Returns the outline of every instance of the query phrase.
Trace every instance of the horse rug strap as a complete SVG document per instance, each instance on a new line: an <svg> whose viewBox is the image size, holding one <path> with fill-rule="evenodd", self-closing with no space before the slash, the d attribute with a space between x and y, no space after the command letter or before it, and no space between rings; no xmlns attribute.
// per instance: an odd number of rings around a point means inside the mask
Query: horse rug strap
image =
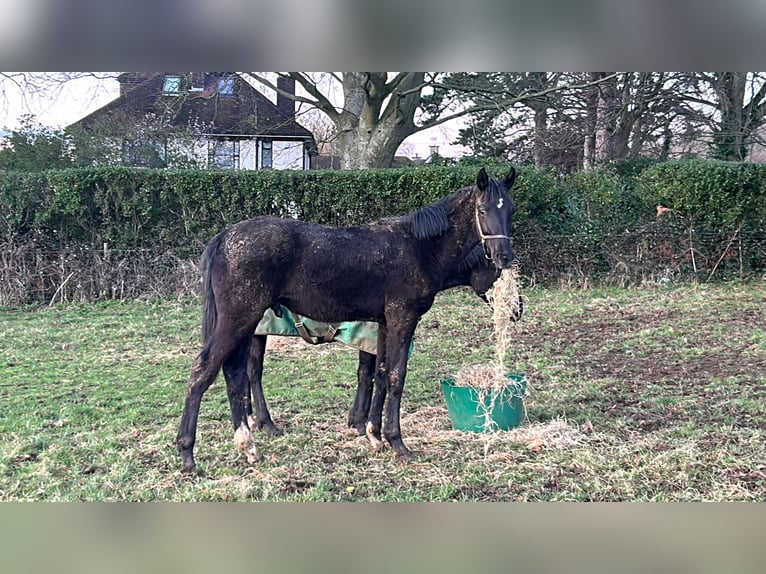
<svg viewBox="0 0 766 574"><path fill-rule="evenodd" d="M301 317L301 319L294 324L301 338L305 341L311 344L316 344L327 343L333 341L338 328L337 324L327 324L327 331L322 335L314 335L310 334L304 322L306 318Z"/></svg>
<svg viewBox="0 0 766 574"><path fill-rule="evenodd" d="M314 320L294 313L282 305L281 310L281 318L276 316L272 309L268 309L256 328L255 334L264 335L299 336L308 343L313 345L332 342L340 342L357 349L373 354L377 354L377 344L378 324L373 322L354 321L337 323L328 323Z"/></svg>

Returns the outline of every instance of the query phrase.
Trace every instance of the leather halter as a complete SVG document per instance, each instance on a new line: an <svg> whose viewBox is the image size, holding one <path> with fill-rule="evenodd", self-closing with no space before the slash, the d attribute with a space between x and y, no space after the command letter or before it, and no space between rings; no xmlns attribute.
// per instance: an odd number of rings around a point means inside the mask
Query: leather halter
<svg viewBox="0 0 766 574"><path fill-rule="evenodd" d="M482 245L484 254L486 259L491 260L486 244L486 240L491 239L505 239L510 242L509 236L496 234L494 235L485 235L482 229L479 217L478 206L475 210L475 216L477 231L479 235Z"/></svg>

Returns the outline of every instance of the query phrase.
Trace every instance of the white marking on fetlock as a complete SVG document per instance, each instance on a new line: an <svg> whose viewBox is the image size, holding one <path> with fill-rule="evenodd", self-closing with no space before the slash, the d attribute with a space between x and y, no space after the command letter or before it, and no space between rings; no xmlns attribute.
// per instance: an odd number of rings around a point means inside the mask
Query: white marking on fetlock
<svg viewBox="0 0 766 574"><path fill-rule="evenodd" d="M382 450L384 446L381 440L378 439L373 433L373 427L372 423L368 422L366 426L366 434L371 444L374 451L378 451Z"/></svg>
<svg viewBox="0 0 766 574"><path fill-rule="evenodd" d="M255 419L252 415L248 415L247 420L248 426L251 428L257 428L257 424Z"/></svg>
<svg viewBox="0 0 766 574"><path fill-rule="evenodd" d="M234 436L235 448L246 455L248 463L254 463L261 459L260 454L252 439L252 434L248 427L245 423L242 423L239 428L235 431Z"/></svg>

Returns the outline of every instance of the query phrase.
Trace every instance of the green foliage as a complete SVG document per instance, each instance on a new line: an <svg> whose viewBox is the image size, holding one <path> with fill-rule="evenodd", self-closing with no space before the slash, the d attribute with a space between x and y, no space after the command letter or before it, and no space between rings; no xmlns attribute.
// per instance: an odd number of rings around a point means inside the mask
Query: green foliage
<svg viewBox="0 0 766 574"><path fill-rule="evenodd" d="M427 166L416 168L354 170L292 171L269 170L257 171L152 170L121 167L70 169L35 173L0 172L0 219L4 232L21 236L34 230L46 237L57 237L61 243L84 242L99 245L106 242L117 247L171 247L193 252L229 223L260 215L275 215L334 225L355 225L389 215L407 213L474 183L478 166L460 162L454 166ZM727 227L744 222L756 227L766 226L766 165L692 160L652 164L623 162L563 177L527 166L518 168L519 175L513 193L517 204L516 229L535 228L557 233L604 233L637 228L653 220L657 203L676 210L698 222L715 227ZM510 165L498 162L486 166L491 175L503 178Z"/></svg>
<svg viewBox="0 0 766 574"><path fill-rule="evenodd" d="M61 169L72 165L69 149L69 143L63 132L44 127L28 124L17 131L12 131L0 148L0 170L7 170L33 172L50 169Z"/></svg>
<svg viewBox="0 0 766 574"><path fill-rule="evenodd" d="M744 224L757 228L766 228L766 165L749 163L693 160L681 160L661 163L645 170L638 178L637 193L645 203L660 205L669 208L698 223L714 229L726 229Z"/></svg>
<svg viewBox="0 0 766 574"><path fill-rule="evenodd" d="M75 295L58 289L72 277L66 288L79 289L84 299L133 295L145 281L132 280L126 269L154 269L161 274L172 261L196 260L207 242L228 224L259 215L276 215L338 226L359 224L392 215L409 213L474 182L479 166L460 161L455 166L423 166L418 168L308 171L253 171L159 170L123 167L81 168L29 173L0 170L0 253L8 265L0 268L0 282L13 288L5 300L28 302ZM637 283L657 276L726 277L759 274L766 267L761 236L766 226L766 165L711 161L676 161L649 165L617 163L565 176L527 166L519 167L513 194L518 208L513 223L513 241L522 264L522 273L538 282L559 280L583 282L606 278ZM495 177L504 177L510 165L501 162L482 165ZM672 217L656 219L657 204L673 209ZM732 245L734 230L743 230Z"/></svg>
<svg viewBox="0 0 766 574"><path fill-rule="evenodd" d="M120 167L82 168L36 173L0 172L0 205L6 232L20 236L33 231L46 238L56 238L57 244L84 243L100 246L104 242L120 248L175 248L186 254L197 253L200 246L228 224L257 215L276 215L335 225L360 224L380 217L409 212L474 182L476 169L439 167L349 171L279 171L235 172L188 170L156 170Z"/></svg>
<svg viewBox="0 0 766 574"><path fill-rule="evenodd" d="M610 164L590 171L578 172L568 177L567 184L570 199L576 211L572 221L574 230L589 230L598 229L601 234L635 228L647 222L654 214L654 208L645 204L635 193L632 178L620 174L616 166Z"/></svg>
<svg viewBox="0 0 766 574"><path fill-rule="evenodd" d="M625 158L614 160L609 164L620 178L630 179L634 179L644 171L649 168L662 162L661 160L644 157L637 157L633 158Z"/></svg>

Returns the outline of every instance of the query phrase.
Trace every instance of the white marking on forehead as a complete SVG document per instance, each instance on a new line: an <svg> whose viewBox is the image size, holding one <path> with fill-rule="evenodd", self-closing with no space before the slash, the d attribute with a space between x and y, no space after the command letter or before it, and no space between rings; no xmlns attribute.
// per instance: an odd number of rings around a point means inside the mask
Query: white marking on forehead
<svg viewBox="0 0 766 574"><path fill-rule="evenodd" d="M497 209L501 209L504 201L502 197L500 197L497 205Z"/></svg>

